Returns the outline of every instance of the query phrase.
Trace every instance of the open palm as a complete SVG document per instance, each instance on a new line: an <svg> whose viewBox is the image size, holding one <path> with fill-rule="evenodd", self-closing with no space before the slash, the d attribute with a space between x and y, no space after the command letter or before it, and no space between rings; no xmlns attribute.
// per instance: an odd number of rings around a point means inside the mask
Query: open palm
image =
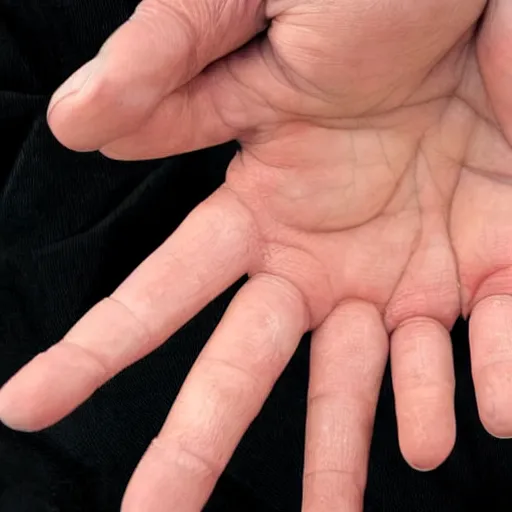
<svg viewBox="0 0 512 512"><path fill-rule="evenodd" d="M194 365L161 432L141 462L126 493L123 511L200 510L243 434L255 416L307 330L313 330L304 485L304 511L361 510L375 406L390 345L401 450L411 466L432 470L448 456L455 440L454 381L449 331L459 314L471 315L472 365L481 419L488 430L499 437L512 435L512 415L507 403L512 393L512 207L512 102L509 97L512 55L512 8L508 2L496 0L487 6L485 0L407 2L271 0L196 0L188 5L175 0L146 0L106 44L97 58L80 70L53 98L48 117L56 137L75 150L98 150L115 159L146 159L179 153L238 138L242 148L229 167L224 185L192 212L177 231L110 296L92 309L62 341L24 367L0 392L0 416L11 427L29 430L41 429L61 419L122 369L154 350L213 298L246 273L249 277Z"/></svg>

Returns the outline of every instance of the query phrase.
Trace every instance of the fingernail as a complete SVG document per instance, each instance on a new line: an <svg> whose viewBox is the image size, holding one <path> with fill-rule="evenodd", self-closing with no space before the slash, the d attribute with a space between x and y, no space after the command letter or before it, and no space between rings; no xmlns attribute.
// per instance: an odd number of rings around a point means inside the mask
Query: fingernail
<svg viewBox="0 0 512 512"><path fill-rule="evenodd" d="M51 99L48 109L48 115L50 115L54 108L63 100L83 89L83 88L92 76L97 63L97 59L93 59L80 68L74 73L56 90Z"/></svg>

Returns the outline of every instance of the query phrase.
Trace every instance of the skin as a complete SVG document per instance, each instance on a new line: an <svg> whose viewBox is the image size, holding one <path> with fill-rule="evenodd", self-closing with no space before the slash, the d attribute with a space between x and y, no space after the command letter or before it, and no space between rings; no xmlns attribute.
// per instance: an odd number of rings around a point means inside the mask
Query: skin
<svg viewBox="0 0 512 512"><path fill-rule="evenodd" d="M229 166L224 185L194 210L174 234L108 297L92 309L60 342L25 366L0 390L0 418L13 428L34 432L62 419L118 372L155 349L206 304L246 272L251 278L234 299L188 376L164 426L135 471L123 503L122 512L200 511L239 441L294 352L304 331L313 330L308 409L303 512L361 511L374 414L383 371L390 351L401 450L406 460L417 469L432 470L444 461L455 443L454 376L449 332L459 314L469 318L472 368L480 417L486 429L498 438L512 436L512 192L512 99L512 4L505 0L426 0L422 1L324 0L144 0L129 21L108 40L97 57L69 80L53 97L47 118L55 135L63 144L77 151L101 150L108 157L127 160L156 158L238 139L242 148Z"/></svg>

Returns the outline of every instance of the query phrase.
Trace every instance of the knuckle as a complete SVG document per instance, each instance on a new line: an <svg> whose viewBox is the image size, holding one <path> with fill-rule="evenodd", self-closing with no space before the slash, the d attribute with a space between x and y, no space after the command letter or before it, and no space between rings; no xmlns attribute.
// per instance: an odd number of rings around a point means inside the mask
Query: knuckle
<svg viewBox="0 0 512 512"><path fill-rule="evenodd" d="M75 359L80 359L84 367L90 367L92 374L96 375L102 381L106 381L113 374L112 370L106 360L93 350L91 350L84 346L73 342L65 338L58 344L48 349L47 354L54 350L64 350L71 353L70 355Z"/></svg>
<svg viewBox="0 0 512 512"><path fill-rule="evenodd" d="M208 391L214 396L217 403L225 404L230 408L234 407L238 408L249 405L248 397L258 396L262 394L261 385L259 379L254 373L243 366L229 360L209 357L203 357L197 362L202 366L201 371L211 384Z"/></svg>
<svg viewBox="0 0 512 512"><path fill-rule="evenodd" d="M196 476L209 476L216 479L220 476L223 470L222 465L205 454L193 447L191 443L184 440L157 437L151 442L151 450L155 456L161 460L164 465L171 466L178 465L183 471Z"/></svg>

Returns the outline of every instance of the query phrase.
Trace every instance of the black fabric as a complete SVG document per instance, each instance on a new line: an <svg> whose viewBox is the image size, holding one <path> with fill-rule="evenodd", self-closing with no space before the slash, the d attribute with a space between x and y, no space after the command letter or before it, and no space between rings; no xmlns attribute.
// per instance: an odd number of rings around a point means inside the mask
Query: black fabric
<svg viewBox="0 0 512 512"><path fill-rule="evenodd" d="M236 148L234 144L173 158L143 163L115 163L97 154L75 154L61 147L53 138L44 119L50 93L75 69L93 55L103 41L133 10L136 0L0 0L0 385L35 354L55 343L89 307L108 293L177 227L186 214L221 183L228 163ZM122 494L135 465L160 426L192 362L217 323L237 285L215 301L155 353L119 375L68 418L43 432L31 435L16 433L0 426L0 512L109 512L119 510ZM409 469L399 454L390 381L388 371L379 404L365 508L366 512L449 512L470 510L505 511L512 510L512 442L492 440L478 422L470 374L466 324L459 322L454 331L457 389L458 439L456 449L446 464L433 473L422 474ZM293 512L300 510L309 340L305 339L260 415L243 440L206 509L210 512L230 511Z"/></svg>

